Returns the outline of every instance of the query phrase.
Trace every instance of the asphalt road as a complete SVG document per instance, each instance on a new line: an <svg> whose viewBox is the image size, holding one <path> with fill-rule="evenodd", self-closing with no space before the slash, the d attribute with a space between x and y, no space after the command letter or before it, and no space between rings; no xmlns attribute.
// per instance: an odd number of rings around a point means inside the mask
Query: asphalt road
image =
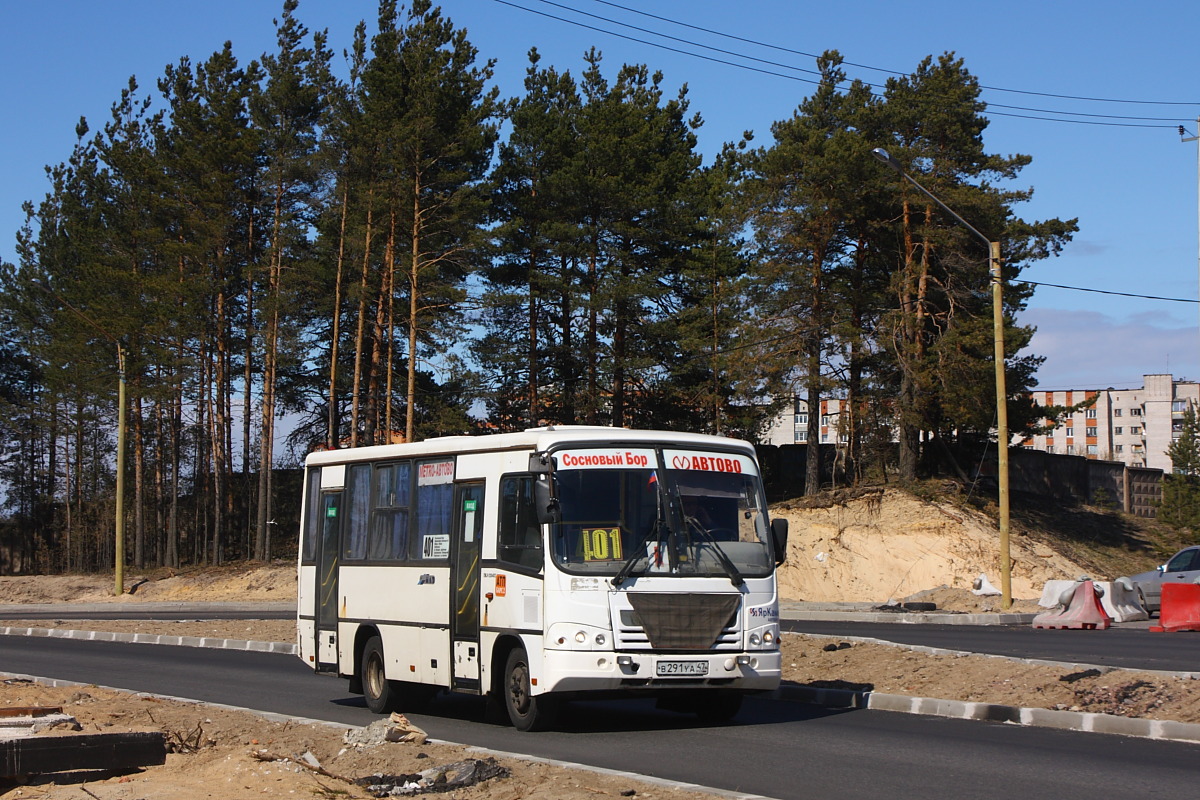
<svg viewBox="0 0 1200 800"><path fill-rule="evenodd" d="M1116 627L1103 631L1033 629L1030 625L1007 626L979 626L831 621L799 621L784 618L781 622L783 629L795 632L876 638L901 643L1025 658L1176 672L1200 672L1200 632L1154 633L1143 627ZM0 606L0 628L4 619L55 620L86 619L140 619L163 620L228 619L293 619L295 612L291 607L266 608L253 606L232 607L228 604L175 604L176 608L138 607L107 608L100 604L84 608L64 604L39 609L17 606Z"/></svg>
<svg viewBox="0 0 1200 800"><path fill-rule="evenodd" d="M1195 792L1197 745L869 711L831 711L808 705L763 699L748 701L734 725L704 728L692 717L659 711L646 701L574 703L560 731L529 734L482 722L483 706L479 698L450 698L436 701L430 713L408 715L436 738L627 771L782 799L871 798L926 800L931 797L990 798L1015 795L1027 800L1089 796L1186 797ZM126 688L359 725L374 720L359 698L347 694L345 680L315 675L293 656L206 649L0 636L0 670Z"/></svg>
<svg viewBox="0 0 1200 800"><path fill-rule="evenodd" d="M1200 632L1154 633L1145 628L1111 628L1107 630L1056 630L1034 629L1030 625L1012 626L971 626L924 624L903 624L783 620L780 625L788 631L839 636L856 636L876 638L894 642L1007 656L1118 667L1181 672L1200 672Z"/></svg>

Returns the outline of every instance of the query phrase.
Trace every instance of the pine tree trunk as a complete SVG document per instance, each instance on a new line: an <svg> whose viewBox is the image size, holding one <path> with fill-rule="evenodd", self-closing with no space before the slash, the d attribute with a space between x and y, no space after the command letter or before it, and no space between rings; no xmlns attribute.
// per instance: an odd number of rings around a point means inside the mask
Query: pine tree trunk
<svg viewBox="0 0 1200 800"><path fill-rule="evenodd" d="M420 194L423 187L421 173L414 173L411 189L413 200L411 231L411 257L409 281L408 351L407 370L406 419L405 433L406 441L415 442L416 388L417 360L419 327L420 285L422 226L423 222L420 201Z"/></svg>
<svg viewBox="0 0 1200 800"><path fill-rule="evenodd" d="M337 388L337 377L340 335L342 278L343 272L346 224L348 204L348 189L343 189L338 239L338 251L335 275L335 291L333 304L329 378L328 415L326 439L326 446L331 449L337 446L339 439Z"/></svg>
<svg viewBox="0 0 1200 800"><path fill-rule="evenodd" d="M364 237L364 249L362 263L355 344L355 356L351 403L351 418L350 447L357 447L359 439L359 419L361 411L361 390L363 355L365 343L365 324L367 304L367 295L370 260L370 248L372 236L373 206L373 190L368 190L367 214Z"/></svg>

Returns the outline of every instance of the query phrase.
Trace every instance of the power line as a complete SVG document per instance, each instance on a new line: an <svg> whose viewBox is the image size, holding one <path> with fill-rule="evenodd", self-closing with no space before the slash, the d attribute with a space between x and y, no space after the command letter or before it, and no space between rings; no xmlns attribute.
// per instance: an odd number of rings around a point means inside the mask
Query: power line
<svg viewBox="0 0 1200 800"><path fill-rule="evenodd" d="M544 4L580 14L587 17L684 44L766 65L795 71L821 77L821 73L815 70L807 69L784 63L759 58L734 51L714 47L690 40L651 30L587 12L550 0L537 0ZM1144 117L1129 115L1115 115L1075 112L988 103L988 107L1076 117L1088 117L1125 120L1166 122L1177 123L1178 117ZM878 84L864 83L873 90L886 88ZM625 8L602 0L595 1L621 8ZM815 57L810 54L789 50L788 52ZM693 27L685 23L675 22L686 27ZM729 37L737 39L741 37Z"/></svg>
<svg viewBox="0 0 1200 800"><path fill-rule="evenodd" d="M816 54L775 45L752 39L740 37L632 8L607 0L592 0L597 3L713 35L757 46L812 58L820 57ZM1200 102L1130 100L1069 95L980 85L982 89L995 91L1061 99L1124 104L1165 105L1197 106ZM903 76L908 73L847 61L843 61L847 65L892 75Z"/></svg>
<svg viewBox="0 0 1200 800"><path fill-rule="evenodd" d="M1020 279L1014 279L1010 283L1021 283L1033 286L1040 286L1109 295L1152 300L1200 304L1200 299L1194 298L1179 298L1147 295L1081 287L1070 286L1032 281Z"/></svg>
<svg viewBox="0 0 1200 800"><path fill-rule="evenodd" d="M988 103L989 115L1035 120L1111 127L1174 128L1176 124L1142 124L1148 122L1178 123L1180 118L1145 117L1072 112ZM492 0L502 5L610 36L687 56L744 70L819 86L824 82L718 58L621 33L523 6L508 0ZM816 71L706 45L593 14L549 0L536 1L605 22L684 44L782 69L818 75ZM639 11L602 0L595 1L676 24L737 40L796 54L815 57L811 54L745 39ZM1196 103L1139 101L1125 101L1102 98L1090 98L980 86L984 89L1067 99L1166 105L1200 105ZM1096 119L1066 119L996 111L995 108L1079 117L1090 117ZM850 62L842 62L848 65L900 75L904 74ZM1106 122L1099 119L1124 120L1137 120L1142 122ZM883 88L878 84L864 82L871 90Z"/></svg>
<svg viewBox="0 0 1200 800"><path fill-rule="evenodd" d="M707 56L672 47L619 33L522 6L507 0L493 0L493 2L533 14L629 41L712 62L726 65L745 70L820 86L822 81L811 80Z"/></svg>

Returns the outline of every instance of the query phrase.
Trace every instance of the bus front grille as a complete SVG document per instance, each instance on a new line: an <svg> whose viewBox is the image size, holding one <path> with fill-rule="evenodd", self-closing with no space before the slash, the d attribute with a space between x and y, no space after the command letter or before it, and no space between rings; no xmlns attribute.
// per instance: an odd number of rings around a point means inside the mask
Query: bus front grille
<svg viewBox="0 0 1200 800"><path fill-rule="evenodd" d="M621 650L698 651L737 651L741 649L742 635L739 610L741 597L734 594L678 594L629 592L617 596L627 598L628 608L618 608L616 631L617 648Z"/></svg>

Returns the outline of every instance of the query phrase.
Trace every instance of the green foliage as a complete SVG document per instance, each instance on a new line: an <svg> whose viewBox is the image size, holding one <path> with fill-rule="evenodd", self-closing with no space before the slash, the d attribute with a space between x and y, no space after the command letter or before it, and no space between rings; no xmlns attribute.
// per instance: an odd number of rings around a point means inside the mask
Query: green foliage
<svg viewBox="0 0 1200 800"><path fill-rule="evenodd" d="M1183 413L1181 434L1172 441L1166 452L1172 463L1172 474L1164 476L1162 498L1157 513L1158 520L1174 527L1187 529L1195 533L1200 532L1200 425L1195 406L1190 405Z"/></svg>
<svg viewBox="0 0 1200 800"><path fill-rule="evenodd" d="M1012 322L1033 290L1013 280L1028 263L1056 254L1076 229L1074 220L1023 221L1013 211L1031 192L1004 188L1031 159L987 153L978 80L951 54L926 59L876 96L864 83L847 81L836 51L817 59L823 82L755 148L747 135L704 163L686 89L668 92L661 75L645 64L606 70L592 49L577 77L531 57L522 96L503 102L490 86L493 66L433 3L380 0L373 28L355 26L347 81L336 80L326 36L301 24L298 0L283 0L273 51L243 62L229 43L204 59L167 65L149 96L131 79L100 127L79 121L75 147L47 171L47 195L27 208L15 265L3 265L0 321L0 469L8 511L31 535L21 550L57 569L110 563L118 359L128 389L131 561L173 564L268 555L278 417L294 412L291 461L314 445L359 445L445 434L580 422L707 431L754 439L796 390L810 402L810 441L819 441L821 400L842 400L838 465L851 479L895 471L914 479L925 441L989 437L994 416L990 264L984 244L869 156L884 145L910 173L1003 247L1010 428L1018 436L1048 414L1027 399L1041 359L1023 352L1033 332ZM812 447L807 485L816 491L819 448Z"/></svg>

